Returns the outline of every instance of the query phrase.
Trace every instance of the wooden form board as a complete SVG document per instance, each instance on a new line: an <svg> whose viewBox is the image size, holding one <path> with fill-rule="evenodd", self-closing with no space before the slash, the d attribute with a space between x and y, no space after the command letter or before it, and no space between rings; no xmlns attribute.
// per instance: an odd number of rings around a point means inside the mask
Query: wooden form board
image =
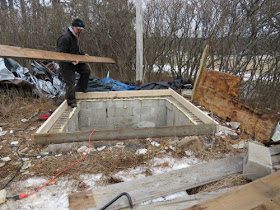
<svg viewBox="0 0 280 210"><path fill-rule="evenodd" d="M197 119L201 120L202 124L175 126L166 126L151 128L131 128L108 130L98 130L92 135L93 141L106 140L122 140L130 138L164 137L175 136L201 135L212 134L215 132L218 123L208 116L177 93L171 89L166 90L154 90L132 91L117 91L101 92L81 93L77 93L76 96L77 100L104 99L102 100L113 99L137 98L160 97L166 97L174 99L178 103L191 112ZM34 135L35 143L40 144L59 143L74 142L87 141L91 131L81 132L80 131L68 133L57 132L53 133L49 132L51 128L65 110L69 108L65 101L54 113L55 116L50 117L38 130Z"/></svg>
<svg viewBox="0 0 280 210"><path fill-rule="evenodd" d="M78 93L76 93L76 99L80 100L91 99L115 99L139 97L149 97L166 96L170 96L172 92L175 92L171 89L164 89L160 90L144 90L124 91L114 91L98 92Z"/></svg>
<svg viewBox="0 0 280 210"><path fill-rule="evenodd" d="M55 122L60 116L67 108L68 107L66 99L53 113L48 119L49 120L45 121L35 133L35 135L39 133L47 133L48 130L52 127L52 123L50 122Z"/></svg>
<svg viewBox="0 0 280 210"><path fill-rule="evenodd" d="M209 183L215 181L219 180L227 176L241 172L242 170L243 155L239 155L214 161L208 163L198 164L194 166L165 173L163 174L151 176L127 182L119 183L103 187L95 188L92 190L69 195L69 205L70 209L99 209L105 205L122 192L127 192L131 197L134 205L160 197L165 196ZM121 197L120 199L107 209L118 209L128 207L130 206L126 197ZM80 199L84 196L92 200L90 205L84 203L83 199ZM75 206L79 206L79 208L75 208Z"/></svg>
<svg viewBox="0 0 280 210"><path fill-rule="evenodd" d="M249 209L280 209L280 170L278 172L254 181L239 188L221 195L215 198L201 203L188 208L190 210L213 209L217 210L221 210L228 209L226 210Z"/></svg>
<svg viewBox="0 0 280 210"><path fill-rule="evenodd" d="M229 120L233 122L239 122L241 125L241 129L254 136L258 140L262 142L269 141L275 129L277 123L279 119L276 115L269 114L255 109L237 99L239 93L239 89L241 85L241 78L236 76L203 68L200 74L200 79L197 86L196 90L193 96L193 101L205 107L220 117L225 120Z"/></svg>
<svg viewBox="0 0 280 210"><path fill-rule="evenodd" d="M55 52L25 48L10 46L4 45L0 45L0 57L7 58L22 58L36 60L43 60L60 61L64 61L69 62L73 61L78 60L82 63L103 63L114 64L115 62L114 60L110 58L100 57L91 56L79 55L64 53Z"/></svg>
<svg viewBox="0 0 280 210"><path fill-rule="evenodd" d="M184 104L188 110L189 110L196 114L204 123L209 124L214 124L218 125L219 123L215 121L210 117L209 116L204 114L200 109L191 103L185 103L186 99L174 91L171 92L172 97L173 97L179 102L182 104Z"/></svg>
<svg viewBox="0 0 280 210"><path fill-rule="evenodd" d="M196 125L174 126L167 126L148 128L126 128L110 130L99 130L95 131L92 135L92 142L97 141L112 141L116 140L137 139L145 138L168 137L176 136L177 137L193 135L205 135L214 133L217 125L209 124L202 124L200 125ZM79 132L57 133L34 133L35 144L40 144L63 143L88 141L89 136L92 131L77 131Z"/></svg>

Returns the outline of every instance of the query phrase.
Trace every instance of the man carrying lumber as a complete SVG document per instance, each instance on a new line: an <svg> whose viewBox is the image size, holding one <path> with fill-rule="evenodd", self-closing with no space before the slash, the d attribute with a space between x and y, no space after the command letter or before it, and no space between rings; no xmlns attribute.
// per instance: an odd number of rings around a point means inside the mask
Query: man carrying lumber
<svg viewBox="0 0 280 210"><path fill-rule="evenodd" d="M59 62L60 69L59 70L61 74L66 85L66 97L68 105L73 108L77 106L76 101L75 95L75 91L87 93L88 82L90 71L89 66L85 63L79 63L79 60L71 62ZM85 26L81 19L75 19L70 27L58 38L57 43L57 51L59 52L75 54L89 56L83 52L80 47L80 33L84 30ZM79 72L80 76L75 89L75 72Z"/></svg>

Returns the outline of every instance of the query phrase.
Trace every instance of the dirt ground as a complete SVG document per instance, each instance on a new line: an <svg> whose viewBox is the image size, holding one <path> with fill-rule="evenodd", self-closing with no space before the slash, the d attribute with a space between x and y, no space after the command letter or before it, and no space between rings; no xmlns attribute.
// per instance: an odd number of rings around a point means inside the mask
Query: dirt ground
<svg viewBox="0 0 280 210"><path fill-rule="evenodd" d="M54 99L38 98L21 90L16 89L6 90L0 89L1 94L0 125L3 131L8 131L5 135L0 137L0 158L9 157L11 160L7 162L1 162L0 172L0 187L1 189L11 182L21 180L25 180L31 177L45 177L50 179L63 170L83 157L83 153L77 151L81 145L68 146L68 149L53 151L48 150L48 146L35 145L33 141L33 136L36 131L44 122L39 120L39 117L43 116L50 110L54 111L59 105L58 101ZM103 151L95 152L102 147L97 147L92 141L92 149L85 159L60 175L60 177L65 177L70 180L79 180L80 174L93 174L102 173L103 175L100 181L101 184L111 184L124 181L113 176L117 172L136 167L141 165L146 168L146 176L152 175L151 167L161 167L162 165L150 166L150 160L156 157L160 158L167 154L171 157L178 158L187 157L191 155L177 149L176 148L177 143L184 138L172 137L167 138L154 138L151 140L160 143L159 147L153 147L147 139L136 139L126 140L124 145L121 141L112 142L109 146L107 142ZM222 158L244 152L244 149L233 149L230 143L237 143L242 140L246 141L250 138L244 133L239 133L239 140L233 140L229 137L225 138L210 136L199 136L200 143L190 145L188 149L191 154L202 161L207 161L213 159ZM231 185L244 184L244 179L239 178L227 182ZM136 149L146 148L149 151L144 155L136 154ZM30 163L25 170L21 169L23 164L23 158L30 158L25 163ZM88 186L80 186L80 190L85 190ZM22 119L29 119L28 122L22 122ZM216 117L216 120L223 124L221 120ZM170 164L165 161L162 166ZM46 151L50 153L41 153ZM88 145L87 141L84 145ZM221 186L223 184L215 184Z"/></svg>

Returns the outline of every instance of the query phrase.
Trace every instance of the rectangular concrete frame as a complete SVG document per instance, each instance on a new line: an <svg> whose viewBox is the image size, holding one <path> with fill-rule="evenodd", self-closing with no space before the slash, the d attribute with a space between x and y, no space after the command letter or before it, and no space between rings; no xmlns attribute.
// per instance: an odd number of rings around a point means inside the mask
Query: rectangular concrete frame
<svg viewBox="0 0 280 210"><path fill-rule="evenodd" d="M75 142L88 141L89 136L93 129L88 131L75 131L76 124L71 118L77 117L80 110L80 106L83 102L117 100L139 100L143 101L153 99L166 100L170 104L177 109L176 113L176 117L184 116L182 119L188 119L185 124L180 121L180 125L170 126L159 126L144 128L124 128L96 130L92 136L93 141L119 140L134 139L152 137L164 137L198 135L212 135L215 131L218 123L211 118L183 97L171 89L166 90L152 90L130 91L88 92L90 93L76 93L78 107L73 109L68 106L66 100L61 104L51 116L35 133L34 138L36 144L64 143ZM75 132L67 132L67 130L74 131Z"/></svg>

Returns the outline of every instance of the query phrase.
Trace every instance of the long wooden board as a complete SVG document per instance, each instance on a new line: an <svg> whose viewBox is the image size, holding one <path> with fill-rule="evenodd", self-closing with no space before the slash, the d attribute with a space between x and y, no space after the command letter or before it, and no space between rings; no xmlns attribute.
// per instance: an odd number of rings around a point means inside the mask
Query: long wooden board
<svg viewBox="0 0 280 210"><path fill-rule="evenodd" d="M54 112L41 126L36 132L37 134L40 133L47 133L52 126L52 124L47 122L55 122L65 110L66 108L67 110L68 104L67 106L67 101L65 100Z"/></svg>
<svg viewBox="0 0 280 210"><path fill-rule="evenodd" d="M212 124L203 124L199 125L195 125L173 126L168 126L149 128L126 128L110 130L96 130L92 136L93 141L102 140L100 141L109 140L122 140L134 138L138 139L139 138L145 138L149 137L152 138L161 137L180 136L201 135L205 135L213 133L216 129L216 125ZM34 135L35 143L38 144L63 143L87 141L91 131L77 131L79 132L63 133L35 133Z"/></svg>
<svg viewBox="0 0 280 210"><path fill-rule="evenodd" d="M113 59L104 57L87 56L83 55L79 55L64 53L54 52L41 50L11 46L4 45L0 45L0 57L7 58L22 58L36 60L45 60L60 61L64 61L68 62L78 60L83 63L105 63L114 64L115 62Z"/></svg>
<svg viewBox="0 0 280 210"><path fill-rule="evenodd" d="M142 178L127 182L120 183L103 187L96 188L91 191L91 193L87 192L82 192L69 195L69 203L70 209L77 209L77 200L75 200L75 207L72 202L74 197L78 196L81 198L83 194L92 199L94 204L90 206L89 205L85 206L82 198L80 201L79 209L99 209L105 205L122 192L127 192L131 197L134 205L163 196L166 196L171 194L189 189L222 179L229 175L238 173L242 171L243 154L206 163L200 164L194 166L173 171L158 175ZM126 197L121 197L120 199L107 209L119 209L130 206Z"/></svg>
<svg viewBox="0 0 280 210"><path fill-rule="evenodd" d="M250 183L245 185L242 187L224 194L215 198L193 206L187 209L193 210L210 209L221 210L228 209L226 210L247 209L280 209L280 170L278 172L254 181Z"/></svg>
<svg viewBox="0 0 280 210"><path fill-rule="evenodd" d="M154 97L171 96L172 92L175 92L171 89L161 89L159 90L140 90L120 91L109 91L81 93L76 93L76 97L78 100L97 99L113 99L122 98L141 97Z"/></svg>
<svg viewBox="0 0 280 210"><path fill-rule="evenodd" d="M135 206L134 205L133 210L164 210L183 209L195 205L204 201L212 199L229 191L237 189L239 187L230 187L232 188L228 188L220 189L215 191L209 192L200 193L192 195L188 195L178 198L168 201L159 202L153 203L146 205L141 205ZM131 208L126 208L122 210L128 210Z"/></svg>
<svg viewBox="0 0 280 210"><path fill-rule="evenodd" d="M213 124L218 125L219 123L217 122L207 115L206 115L197 107L191 103L187 101L184 97L178 94L177 92L173 91L172 90L171 94L176 100L182 104L202 121L207 124Z"/></svg>

